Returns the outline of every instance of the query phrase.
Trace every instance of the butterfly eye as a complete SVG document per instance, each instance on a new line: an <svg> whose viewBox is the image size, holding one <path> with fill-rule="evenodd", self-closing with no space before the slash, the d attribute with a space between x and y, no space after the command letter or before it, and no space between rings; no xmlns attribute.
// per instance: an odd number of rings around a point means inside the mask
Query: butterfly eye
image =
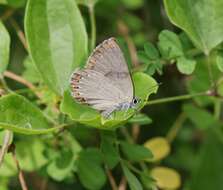
<svg viewBox="0 0 223 190"><path fill-rule="evenodd" d="M135 97L133 100L133 104L135 105L139 102L138 101Z"/></svg>

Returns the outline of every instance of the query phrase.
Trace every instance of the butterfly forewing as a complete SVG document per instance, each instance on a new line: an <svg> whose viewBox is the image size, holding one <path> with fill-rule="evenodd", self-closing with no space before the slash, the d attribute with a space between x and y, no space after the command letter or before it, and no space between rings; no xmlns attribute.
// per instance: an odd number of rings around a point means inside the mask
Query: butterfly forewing
<svg viewBox="0 0 223 190"><path fill-rule="evenodd" d="M96 47L91 56L89 57L86 68L94 70L103 73L105 77L110 78L120 90L122 90L126 97L128 101L131 101L133 97L133 88L132 81L131 77L129 73L129 70L122 52L115 39L113 38L109 38L111 39L106 40Z"/></svg>

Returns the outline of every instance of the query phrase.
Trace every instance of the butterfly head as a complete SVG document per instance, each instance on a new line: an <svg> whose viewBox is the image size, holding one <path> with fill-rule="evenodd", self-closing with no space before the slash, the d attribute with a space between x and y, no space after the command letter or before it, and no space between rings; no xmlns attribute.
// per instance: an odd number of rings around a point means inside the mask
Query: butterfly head
<svg viewBox="0 0 223 190"><path fill-rule="evenodd" d="M131 104L131 108L136 108L137 106L141 101L142 100L136 97L133 97Z"/></svg>

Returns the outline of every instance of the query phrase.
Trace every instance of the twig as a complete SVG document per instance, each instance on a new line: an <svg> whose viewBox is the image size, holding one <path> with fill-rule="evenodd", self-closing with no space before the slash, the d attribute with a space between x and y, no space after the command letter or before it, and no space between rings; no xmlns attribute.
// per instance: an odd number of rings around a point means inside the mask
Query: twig
<svg viewBox="0 0 223 190"><path fill-rule="evenodd" d="M26 50L28 51L28 45L27 45L24 33L20 28L16 21L12 18L9 18L9 20L11 24L14 28L21 42Z"/></svg>
<svg viewBox="0 0 223 190"><path fill-rule="evenodd" d="M5 130L5 134L4 136L2 148L0 150L0 168L2 163L3 163L4 157L8 150L8 148L10 144L13 133L11 131L7 130Z"/></svg>
<svg viewBox="0 0 223 190"><path fill-rule="evenodd" d="M6 20L14 14L15 10L13 9L9 9L5 11L3 15L0 16L0 20L2 20L2 21Z"/></svg>
<svg viewBox="0 0 223 190"><path fill-rule="evenodd" d="M15 73L8 71L6 71L2 74L6 77L12 79L26 86L32 90L36 95L38 98L41 98L41 94L37 92L36 91L36 87L30 82L26 80L20 76L15 74Z"/></svg>
<svg viewBox="0 0 223 190"><path fill-rule="evenodd" d="M12 156L15 163L18 171L19 173L19 179L22 190L28 190L24 176L24 175L21 169L18 161L16 157L15 148L15 146L13 146L12 149Z"/></svg>
<svg viewBox="0 0 223 190"><path fill-rule="evenodd" d="M92 51L95 47L96 39L96 23L95 19L94 6L95 5L91 4L88 9L89 9L90 20L91 26L91 49Z"/></svg>
<svg viewBox="0 0 223 190"><path fill-rule="evenodd" d="M122 176L118 189L119 190L126 190L127 186L127 182L125 176Z"/></svg>
<svg viewBox="0 0 223 190"><path fill-rule="evenodd" d="M112 190L118 190L118 187L113 176L111 172L107 167L106 169L106 173L108 177L110 184L112 188Z"/></svg>

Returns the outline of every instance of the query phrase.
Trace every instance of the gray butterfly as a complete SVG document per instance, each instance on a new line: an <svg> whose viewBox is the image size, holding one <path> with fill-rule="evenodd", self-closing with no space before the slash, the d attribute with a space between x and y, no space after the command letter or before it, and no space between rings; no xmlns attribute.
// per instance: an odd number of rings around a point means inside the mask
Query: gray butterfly
<svg viewBox="0 0 223 190"><path fill-rule="evenodd" d="M109 38L96 47L95 49L88 59L87 63L84 69L75 71L74 72L71 77L71 82L72 95L77 101L81 103L85 103L89 105L95 109L101 112L104 117L107 118L115 111L122 110L126 110L126 111L130 108L134 108L138 103L138 99L134 97L134 89L131 77L125 60L122 52L115 39L116 38Z"/></svg>

